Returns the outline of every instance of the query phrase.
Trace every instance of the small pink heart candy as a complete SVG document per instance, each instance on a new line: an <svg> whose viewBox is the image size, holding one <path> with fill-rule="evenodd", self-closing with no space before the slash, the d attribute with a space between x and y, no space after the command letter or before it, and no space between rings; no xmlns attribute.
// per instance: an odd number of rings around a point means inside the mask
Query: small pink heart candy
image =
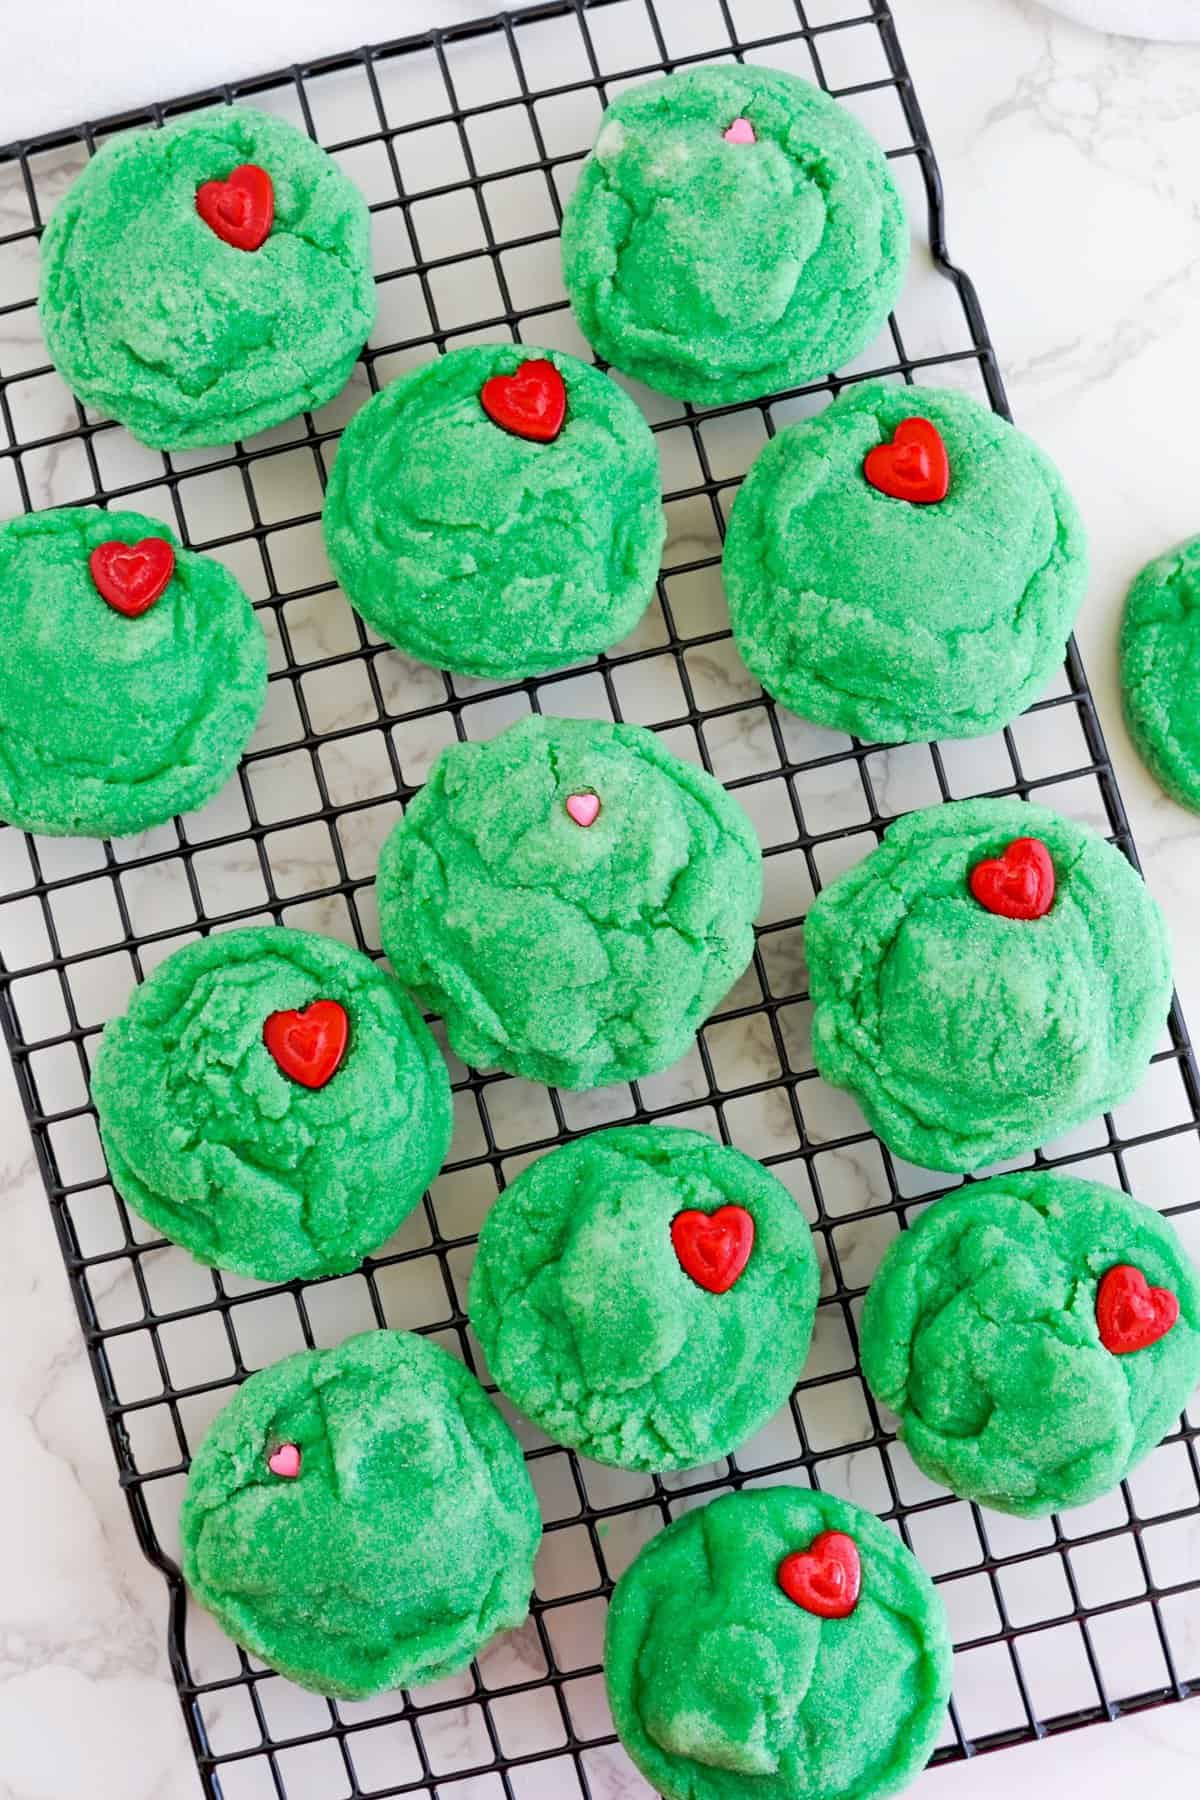
<svg viewBox="0 0 1200 1800"><path fill-rule="evenodd" d="M272 1473L286 1479L294 1479L299 1475L301 1464L301 1452L296 1444L288 1442L279 1446L268 1458L268 1466Z"/></svg>
<svg viewBox="0 0 1200 1800"><path fill-rule="evenodd" d="M750 121L743 116L738 116L723 133L723 137L726 142L733 144L752 144L756 142L756 135Z"/></svg>
<svg viewBox="0 0 1200 1800"><path fill-rule="evenodd" d="M581 827L590 827L599 814L601 803L596 794L582 793L569 796L565 804L568 815Z"/></svg>

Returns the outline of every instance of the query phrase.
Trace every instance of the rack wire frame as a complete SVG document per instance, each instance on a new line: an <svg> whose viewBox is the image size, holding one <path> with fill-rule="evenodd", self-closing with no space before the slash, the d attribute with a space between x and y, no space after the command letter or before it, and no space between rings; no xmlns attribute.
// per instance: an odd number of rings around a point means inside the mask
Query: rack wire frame
<svg viewBox="0 0 1200 1800"><path fill-rule="evenodd" d="M546 1530L583 1529L599 1576L589 1586L534 1599L531 1628L545 1673L488 1686L477 1667L450 1697L394 1695L365 1722L334 1701L317 1730L279 1732L263 1700L276 1677L239 1651L235 1673L205 1680L191 1666L187 1594L150 1505L155 1484L184 1476L190 1447L183 1409L199 1396L223 1400L249 1369L238 1335L240 1308L265 1291L291 1297L304 1343L316 1344L310 1282L247 1290L214 1272L211 1297L166 1311L156 1305L144 1268L163 1240L148 1236L115 1198L123 1242L95 1253L83 1248L73 1207L105 1182L63 1178L55 1128L95 1116L89 1097L72 1106L42 1096L38 1059L48 1051L74 1053L86 1083L98 1027L82 1021L72 979L99 951L63 948L54 904L96 871L46 872L44 843L25 838L30 879L0 892L3 903L37 903L49 954L14 953L0 918L0 1014L138 1542L167 1580L169 1656L204 1791L216 1800L251 1759L276 1800L291 1796L288 1754L319 1743L336 1751L338 1794L482 1793L521 1800L529 1770L543 1764L554 1794L596 1793L594 1756L615 1744L611 1729L583 1730L567 1695L600 1673L598 1663L560 1667L552 1624L558 1609L608 1598L604 1534L635 1509L656 1523L720 1490L788 1475L817 1485L848 1456L894 1445L865 1389L868 1428L857 1440L823 1449L805 1434L803 1399L848 1371L805 1375L790 1403L797 1453L650 1484L647 1494L598 1505L581 1464L567 1453L576 1506ZM973 284L949 257L939 171L886 0L789 0L783 30L738 36L742 0L711 0L721 33L707 49L672 55L671 0L549 0L526 9L350 52L0 149L0 174L17 169L31 224L0 238L0 251L36 242L45 220L35 170L40 154L82 143L89 154L110 130L162 122L197 105L293 90L305 126L318 138L309 92L323 75L360 72L372 105L361 134L325 146L338 154L381 145L396 189L372 211L400 210L415 248L411 263L378 278L416 277L431 326L418 336L367 348L362 361L372 392L383 356L441 351L466 329L533 341L565 301L515 306L501 253L554 240L556 229L497 240L482 204L483 252L493 271L502 309L468 324L439 322L434 276L469 254L423 258L396 146L416 125L391 121L380 72L419 53L434 58L449 105L421 124L455 131L466 177L420 188L419 200L481 189L498 176L543 178L557 222L562 213L556 177L582 155L549 153L538 103L585 93L604 101L624 83L715 56L768 60L786 47L806 44L817 79L845 100L877 90L895 92L910 140L890 156L915 159L926 199L931 259L960 302L968 347L925 357L909 356L896 319L889 324L890 353L864 373L913 383L929 368L971 363L995 409L1008 416L1004 387ZM967 1570L989 1586L996 1628L958 1638L958 1657L991 1648L1008 1658L1022 1716L1004 1728L972 1732L954 1704L936 1761L965 1757L1187 1697L1200 1691L1200 1665L1183 1664L1166 1608L1200 1592L1200 1570L1172 1582L1156 1578L1134 1494L1122 1485L1123 1519L1078 1531L1055 1519L1044 1543L1008 1551L995 1540L996 1521L970 1509L982 1554ZM251 473L264 459L307 447L322 485L336 428L305 414L302 437L240 445L219 463L240 473L251 525L198 546L216 553L252 541L261 556L267 591L257 605L276 630L283 660L271 680L292 687L300 730L287 747L308 757L320 804L284 824L337 823L369 803L333 798L317 749L332 737L379 731L387 747L391 801L403 805L414 792L392 738L395 725L442 713L461 739L475 691L446 677L437 704L395 707L379 676L384 648L355 621L357 643L322 657L300 657L290 641L285 605L332 590L329 580L285 589L273 571L269 538L282 523L262 518ZM704 726L754 709L769 736L775 763L726 780L747 803L766 780L785 781L793 826L765 855L799 854L813 891L822 885L821 851L847 842L866 849L891 821L872 784L873 746L856 740L801 755L776 709L760 695L703 705L694 691L689 653L728 641L727 629L688 632L676 621L666 570L659 586L663 641L615 651L592 664L613 717L621 718L620 671L664 654L673 659L685 709L655 728L691 732L702 764L715 772ZM840 1314L856 1369L855 1309L864 1286L845 1275L837 1237L846 1216L827 1205L818 1165L821 1155L874 1143L865 1129L815 1135L803 1115L816 1070L797 1066L787 1018L808 1000L802 981L776 992L770 950L803 925L800 910L760 926L748 999L739 987L714 1024L757 1021L774 1049L777 1074L723 1086L707 1029L697 1044L702 1083L691 1097L660 1106L633 1083L625 1119L706 1119L729 1142L727 1106L773 1094L791 1118L796 1148L762 1157L778 1169L803 1167L828 1275L820 1307ZM344 900L357 947L378 955L358 907L372 879L350 866L337 830L329 829L330 878L301 892L279 892L265 843L281 821L259 817L251 776L279 746L249 750L238 776L247 825L196 843L177 819L166 845L102 846L122 929L104 950L127 952L135 978L177 928L138 932L120 878L173 865L181 869L195 914L193 934L267 914L280 924L300 901ZM24 459L73 442L82 447L93 501L135 505L139 490L166 486L182 540L192 543L180 483L207 465L166 455L153 478L106 486L96 445L114 427L79 408L68 431L21 435L19 387L51 372L41 364L0 375L0 458L26 511L35 507ZM1062 1568L1068 1599L1052 1623L1079 1632L1096 1698L1044 1717L1022 1658L1047 1621L1012 1618L1001 1580L1013 1567L1052 1559ZM1072 641L1059 690L1032 713L1074 712L1087 754L1078 766L1027 774L1013 728L1002 733L1012 777L985 790L1023 796L1085 776L1097 782L1112 840L1136 863L1136 854L1080 659ZM1144 1145L1195 1138L1200 1122L1200 1081L1180 1009L1172 1006L1168 1039L1154 1063L1176 1068L1186 1106L1167 1124L1131 1135L1106 1116L1101 1140L1034 1158L1039 1166L1085 1165L1102 1151L1129 1191L1128 1156ZM455 1265L475 1234L447 1232L426 1195L427 1242L369 1258L362 1269L376 1323L392 1323L379 1284L389 1267L431 1258L448 1299L446 1317L423 1325L475 1366ZM1148 1606L1162 1659L1154 1680L1114 1693L1094 1641L1098 1620ZM702 427L726 413L758 412L765 437L776 429L776 396L748 408L678 409L653 427L688 432L701 478L665 498L708 504L718 537L736 479L715 474ZM331 732L314 729L301 676L353 664L365 673L377 718ZM221 1320L233 1372L185 1386L172 1379L163 1328L206 1315ZM205 904L196 854L241 844L253 847L268 903L214 910ZM527 79L521 41L532 26L574 20L588 62L587 79L539 85ZM796 778L842 765L857 771L869 816L820 831L806 825ZM1145 1584L1136 1593L1098 1603L1082 1595L1069 1552L1119 1539L1128 1540ZM502 170L477 168L468 123L505 103L525 109L536 156ZM487 1753L447 1775L429 1757L419 1725L466 1705L478 1707ZM509 98L460 105L450 61L455 47L483 39L512 66ZM637 8L655 52L636 68L603 69L590 22L609 7ZM502 1076L460 1070L455 1093L473 1097L485 1140L479 1154L449 1163L449 1172L488 1168L499 1188L511 1150L488 1114ZM362 1732L406 1725L419 1768L392 1785L371 1785L354 1760ZM493 1705L535 1694L560 1724L553 1745L515 1752L495 1724ZM874 33L887 66L879 79L840 87L825 76L828 51L848 31ZM888 1490L880 1511L910 1544L922 1518L944 1518L951 1495L902 1493L891 1456L879 1455ZM946 1184L913 1188L881 1145L887 1200L857 1209L856 1220L903 1223ZM117 1341L136 1331L149 1338L162 1389L131 1402L113 1371ZM230 1751L210 1742L210 1708L235 1688L247 1696L259 1738ZM1199 1425L1184 1419L1168 1441L1191 1469L1193 1496L1153 1516L1156 1527L1200 1522ZM141 1467L134 1440L137 1415L152 1405L169 1410L179 1454L154 1468ZM28 1035L19 994L33 977L56 982L67 1024L54 1034ZM133 1280L141 1315L105 1325L94 1286L117 1266ZM525 1158L579 1133L559 1093L548 1091L553 1129L520 1141ZM553 710L556 678L489 686L489 692ZM941 747L927 747L942 800L953 796ZM815 400L838 392L847 378L830 378L791 395ZM674 563L671 578L713 569L716 554ZM0 321L33 311L33 294L0 304ZM532 1470L561 1449L543 1442L527 1450ZM312 513L282 521L284 527L313 524ZM1179 1220L1200 1205L1164 1207Z"/></svg>

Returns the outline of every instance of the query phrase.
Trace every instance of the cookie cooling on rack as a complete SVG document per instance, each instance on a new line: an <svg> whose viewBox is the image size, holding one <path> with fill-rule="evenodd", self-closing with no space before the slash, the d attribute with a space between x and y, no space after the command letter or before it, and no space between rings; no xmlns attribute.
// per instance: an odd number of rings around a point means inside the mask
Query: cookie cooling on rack
<svg viewBox="0 0 1200 1800"><path fill-rule="evenodd" d="M184 1574L194 1594L235 1641L299 1684L322 1694L353 1698L438 1680L463 1668L496 1632L521 1624L527 1614L542 1523L518 1442L469 1370L435 1344L410 1333L380 1330L351 1338L334 1349L300 1353L250 1376L213 1422L193 1461L180 1521Z"/></svg>
<svg viewBox="0 0 1200 1800"><path fill-rule="evenodd" d="M134 993L127 1013L105 1027L92 1081L101 1138L116 1189L137 1213L204 1263L270 1282L347 1271L388 1238L417 1203L445 1157L451 1130L451 1094L443 1057L417 1009L396 981L367 957L329 938L290 929L267 927L217 933L174 952Z"/></svg>
<svg viewBox="0 0 1200 1800"><path fill-rule="evenodd" d="M64 507L0 523L0 819L35 833L100 837L127 836L203 805L233 773L266 698L268 649L246 594L220 561L185 549L163 522L138 513Z"/></svg>
<svg viewBox="0 0 1200 1800"><path fill-rule="evenodd" d="M706 405L749 399L828 375L858 354L882 326L901 289L910 244L904 207L880 149L849 111L811 84L781 70L732 64L694 68L627 89L611 103L562 219L564 282L585 334L604 359L663 393Z"/></svg>
<svg viewBox="0 0 1200 1800"><path fill-rule="evenodd" d="M1121 628L1120 661L1125 716L1133 741L1148 768L1166 792L1180 804L1200 813L1200 541L1198 537L1146 565L1129 590Z"/></svg>
<svg viewBox="0 0 1200 1800"><path fill-rule="evenodd" d="M665 529L657 450L640 410L608 376L564 353L498 344L459 349L396 379L359 412L344 432L325 500L324 531L330 562L346 595L373 630L424 662L459 673L510 679L543 673L610 647L632 630L654 593Z"/></svg>
<svg viewBox="0 0 1200 1800"><path fill-rule="evenodd" d="M1033 442L985 406L958 392L872 383L852 388L812 419L786 427L765 446L749 470L732 510L722 572L738 649L751 671L777 700L806 719L874 741L893 742L980 735L1004 726L1041 693L1060 665L1088 577L1086 542L1077 510L1055 467Z"/></svg>
<svg viewBox="0 0 1200 1800"><path fill-rule="evenodd" d="M657 1795L675 1800L876 1800L903 1787L926 1763L942 1725L951 1682L951 1648L945 1609L931 1581L898 1536L872 1514L825 1493L785 1485L730 1494L689 1512L651 1540L616 1584L608 1619L603 1662L613 1719L622 1743Z"/></svg>
<svg viewBox="0 0 1200 1800"><path fill-rule="evenodd" d="M96 411L116 418L144 443L166 450L231 443L325 403L343 388L376 316L367 206L358 190L318 145L288 123L248 107L215 107L176 119L161 129L120 134L100 148L51 216L42 241L40 317L51 360L77 397Z"/></svg>
<svg viewBox="0 0 1200 1800"><path fill-rule="evenodd" d="M698 1028L749 962L761 889L761 853L748 817L715 779L666 751L654 733L637 726L529 715L487 743L459 743L446 748L381 851L377 889L383 945L401 981L444 1019L452 1049L466 1062L569 1088L584 1089L661 1070L686 1052Z"/></svg>
<svg viewBox="0 0 1200 1800"><path fill-rule="evenodd" d="M1172 988L1164 919L1139 875L1121 853L1092 831L1064 817L1013 799L978 799L936 806L901 818L871 855L819 894L806 921L805 942L813 1004L813 1054L823 1078L855 1093L872 1127L895 1154L918 1166L965 1172L1045 1143L1128 1098L1139 1083L1166 1020Z"/></svg>
<svg viewBox="0 0 1200 1800"><path fill-rule="evenodd" d="M1169 1220L1112 1187L1054 1174L1018 1171L968 1188L933 1205L890 1245L866 1297L861 1340L863 1371L877 1398L899 1415L901 1436L919 1468L961 1497L1029 1518L1084 1504L1113 1489L1160 1440L1185 1407L1200 1373L1200 1283Z"/></svg>
<svg viewBox="0 0 1200 1800"><path fill-rule="evenodd" d="M551 1151L522 1172L490 1211L481 1234L468 1300L472 1325L501 1391L551 1437L598 1461L634 1470L693 1468L721 1457L754 1434L788 1398L807 1355L820 1279L811 1234L797 1202L775 1177L746 1155L699 1133L668 1127L626 1127L602 1131Z"/></svg>

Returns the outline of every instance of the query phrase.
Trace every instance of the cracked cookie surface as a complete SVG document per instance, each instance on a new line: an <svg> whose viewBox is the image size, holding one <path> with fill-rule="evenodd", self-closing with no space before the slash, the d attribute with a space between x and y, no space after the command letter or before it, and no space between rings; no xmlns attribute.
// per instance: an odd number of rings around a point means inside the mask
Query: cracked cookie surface
<svg viewBox="0 0 1200 1800"><path fill-rule="evenodd" d="M665 529L657 450L639 408L608 376L565 353L508 344L458 349L395 379L351 420L338 449L323 510L324 535L331 565L347 597L373 630L424 662L456 672L507 680L543 673L609 648L633 629L654 593ZM551 363L565 386L565 420L552 442L537 441L496 424L480 403L483 384L532 362Z"/></svg>
<svg viewBox="0 0 1200 1800"><path fill-rule="evenodd" d="M382 1330L351 1338L336 1348L297 1354L251 1375L215 1419L193 1460L180 1520L184 1573L190 1587L230 1637L294 1681L319 1693L354 1698L440 1679L461 1669L496 1632L519 1625L527 1614L542 1520L517 1439L470 1372L434 1343L410 1333ZM293 1457L281 1476L270 1465L282 1447Z"/></svg>
<svg viewBox="0 0 1200 1800"><path fill-rule="evenodd" d="M108 837L129 835L203 805L234 771L267 696L266 640L248 599L231 573L217 559L184 549L163 522L137 513L65 507L16 518L0 528L0 819L38 833ZM112 541L134 545L149 536L170 543L175 561L170 580L155 602L137 616L125 616L104 600L90 570L90 555Z"/></svg>
<svg viewBox="0 0 1200 1800"><path fill-rule="evenodd" d="M1173 1425L1200 1377L1200 1283L1169 1220L1112 1187L1049 1173L1017 1171L968 1188L936 1203L890 1245L866 1296L861 1345L863 1371L876 1397L900 1417L900 1434L919 1468L961 1497L1030 1518L1086 1503L1114 1488ZM1179 1300L1180 1316L1164 1336L1130 1354L1113 1354L1100 1339L1096 1293L1105 1274L1120 1264L1136 1267L1152 1287L1166 1287Z"/></svg>
<svg viewBox="0 0 1200 1800"><path fill-rule="evenodd" d="M927 1575L896 1535L870 1513L823 1492L778 1486L729 1494L689 1512L650 1541L617 1583L609 1613L603 1663L613 1719L624 1746L656 1792L669 1800L795 1800L876 1800L901 1788L926 1762L940 1730L950 1689L951 1651L945 1609ZM862 1578L857 1603L846 1617L821 1617L789 1598L776 1579L782 1559L805 1551L826 1531L847 1534L857 1549Z"/></svg>
<svg viewBox="0 0 1200 1800"><path fill-rule="evenodd" d="M1087 554L1082 522L1057 470L1033 442L989 409L959 392L871 383L850 389L814 419L787 427L765 446L751 467L733 506L722 569L738 650L768 692L803 718L877 742L981 735L1005 725L1039 695L1061 664L1073 619L1087 589ZM864 459L914 416L931 420L947 447L950 489L937 504L916 504L878 490L864 476Z"/></svg>
<svg viewBox="0 0 1200 1800"><path fill-rule="evenodd" d="M104 1030L93 1081L102 1142L117 1190L141 1216L204 1263L269 1281L347 1271L389 1237L416 1204L443 1161L452 1131L449 1080L443 1059L419 1012L397 982L365 956L331 939L291 929L268 927L216 934L175 951L135 992L127 1012ZM343 1061L321 1087L309 1088L283 1071L262 1039L270 1015L306 1009L316 1000L332 1000L346 1011L348 1034Z"/></svg>
<svg viewBox="0 0 1200 1800"><path fill-rule="evenodd" d="M1158 906L1127 859L1091 829L1015 799L978 799L940 805L906 816L889 829L878 849L819 894L805 924L805 944L813 1005L813 1054L823 1078L854 1093L873 1128L894 1153L919 1167L963 1171L1024 1152L1065 1133L1128 1098L1141 1080L1168 1013L1171 979L1166 929ZM979 903L968 884L973 869L1024 836L1040 839L1051 856L1056 882L1053 904L1043 918L1002 917Z"/></svg>
<svg viewBox="0 0 1200 1800"><path fill-rule="evenodd" d="M663 393L709 406L753 398L829 374L861 350L883 324L903 282L910 241L904 207L881 150L850 112L813 85L781 70L724 64L687 70L628 89L609 106L562 221L564 283L586 336L606 360ZM729 141L725 132L739 119L749 124L754 141Z"/></svg>
<svg viewBox="0 0 1200 1800"><path fill-rule="evenodd" d="M53 212L42 240L40 318L51 360L79 400L119 421L148 446L170 449L230 444L325 403L344 387L376 315L367 208L362 196L329 156L296 127L252 108L222 106L187 115L160 129L121 134L103 145ZM248 163L266 169L274 190L274 216L269 235L256 250L242 250L218 236L196 211L197 189Z"/></svg>
<svg viewBox="0 0 1200 1800"><path fill-rule="evenodd" d="M446 749L381 851L377 888L383 945L401 981L444 1018L452 1049L468 1063L578 1090L634 1078L664 1067L686 1052L697 1029L745 968L753 949L753 921L761 899L761 853L748 817L713 777L667 752L654 734L642 727L529 715L486 743L460 743ZM597 807L590 823L580 824L567 807L582 800Z"/></svg>
<svg viewBox="0 0 1200 1800"><path fill-rule="evenodd" d="M1125 716L1135 744L1150 771L1172 799L1200 813L1200 537L1147 564L1130 587L1120 635L1120 665Z"/></svg>
<svg viewBox="0 0 1200 1800"><path fill-rule="evenodd" d="M471 1321L498 1387L551 1437L602 1463L647 1470L693 1468L721 1457L749 1437L786 1401L807 1357L820 1278L811 1233L797 1202L776 1178L751 1158L700 1133L669 1127L621 1127L599 1132L550 1152L522 1172L491 1209L481 1233L468 1301ZM709 1291L685 1271L672 1243L672 1222L687 1210L711 1215L733 1205L753 1220L753 1242L746 1263L727 1291Z"/></svg>

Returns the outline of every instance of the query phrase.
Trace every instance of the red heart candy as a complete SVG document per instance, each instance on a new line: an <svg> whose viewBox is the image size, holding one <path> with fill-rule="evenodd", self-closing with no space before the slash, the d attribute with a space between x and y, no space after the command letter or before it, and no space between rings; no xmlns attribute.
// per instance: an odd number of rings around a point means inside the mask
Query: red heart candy
<svg viewBox="0 0 1200 1800"><path fill-rule="evenodd" d="M217 236L231 246L246 251L256 251L270 234L274 216L274 193L272 179L266 170L255 164L238 166L225 180L211 180L198 187L195 203L198 214Z"/></svg>
<svg viewBox="0 0 1200 1800"><path fill-rule="evenodd" d="M746 1209L733 1204L720 1207L711 1214L695 1209L685 1210L674 1217L670 1228L673 1247L683 1271L701 1287L713 1293L724 1293L734 1285L744 1270L751 1254L755 1235L754 1219Z"/></svg>
<svg viewBox="0 0 1200 1800"><path fill-rule="evenodd" d="M911 503L926 504L941 502L949 490L950 470L946 448L940 433L930 420L919 417L904 419L897 427L891 442L882 444L868 452L863 467L867 482L885 495Z"/></svg>
<svg viewBox="0 0 1200 1800"><path fill-rule="evenodd" d="M1169 1289L1149 1286L1143 1273L1134 1266L1122 1264L1109 1269L1099 1284L1096 1303L1096 1316L1101 1343L1114 1355L1124 1355L1140 1350L1157 1341L1172 1329L1179 1316L1179 1300Z"/></svg>
<svg viewBox="0 0 1200 1800"><path fill-rule="evenodd" d="M321 1088L330 1080L342 1062L348 1043L348 1015L340 1003L332 1000L317 1000L302 1010L279 1011L270 1015L264 1024L263 1039L267 1049L283 1073L310 1089Z"/></svg>
<svg viewBox="0 0 1200 1800"><path fill-rule="evenodd" d="M93 583L104 600L115 610L127 617L135 617L145 612L161 597L172 577L175 564L174 549L168 540L157 537L147 537L132 545L116 540L110 540L97 546L89 555L89 569Z"/></svg>
<svg viewBox="0 0 1200 1800"><path fill-rule="evenodd" d="M787 1597L803 1609L823 1618L838 1619L849 1616L857 1605L861 1588L861 1563L856 1544L849 1535L836 1531L826 1531L816 1537L807 1551L791 1553L782 1560L777 1571L778 1584Z"/></svg>
<svg viewBox="0 0 1200 1800"><path fill-rule="evenodd" d="M512 376L498 375L488 378L480 391L480 402L486 414L496 423L517 436L541 442L553 441L562 429L566 412L566 390L562 377L556 367L546 358L526 361Z"/></svg>
<svg viewBox="0 0 1200 1800"><path fill-rule="evenodd" d="M1013 919L1030 920L1041 918L1050 910L1055 894L1055 874L1053 862L1044 843L1034 838L1021 838L1011 841L1000 857L983 860L970 871L969 884L973 896L989 912Z"/></svg>

